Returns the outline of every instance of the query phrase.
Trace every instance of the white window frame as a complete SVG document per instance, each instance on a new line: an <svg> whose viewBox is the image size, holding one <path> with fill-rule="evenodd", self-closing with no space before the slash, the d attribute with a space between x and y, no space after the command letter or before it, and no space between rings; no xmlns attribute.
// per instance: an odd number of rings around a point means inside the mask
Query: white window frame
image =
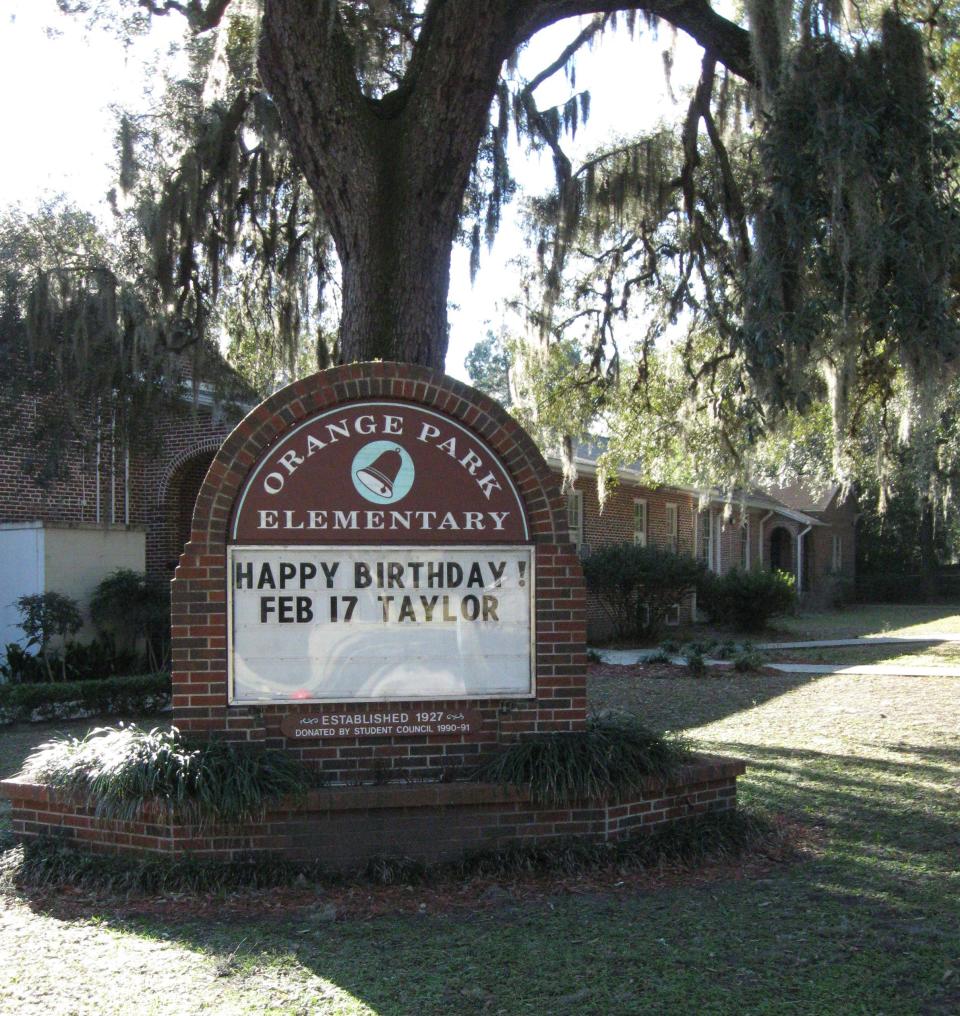
<svg viewBox="0 0 960 1016"><path fill-rule="evenodd" d="M741 540L740 563L744 571L749 570L751 566L751 531L749 515L746 515L743 520L741 528Z"/></svg>
<svg viewBox="0 0 960 1016"><path fill-rule="evenodd" d="M571 541L579 548L583 543L584 526L583 511L583 491L573 489L569 491L567 497L567 516L568 528ZM571 507L575 513L575 525L571 523Z"/></svg>
<svg viewBox="0 0 960 1016"><path fill-rule="evenodd" d="M633 499L633 543L637 545L646 547L648 543L648 503L646 499L638 498ZM638 508L642 506L643 525L642 530L638 530Z"/></svg>
<svg viewBox="0 0 960 1016"><path fill-rule="evenodd" d="M832 546L831 563L832 571L836 573L842 571L843 561L843 541L841 535L834 533L832 536Z"/></svg>
<svg viewBox="0 0 960 1016"><path fill-rule="evenodd" d="M666 513L666 548L677 554L679 550L679 505L676 503L668 502L665 507Z"/></svg>

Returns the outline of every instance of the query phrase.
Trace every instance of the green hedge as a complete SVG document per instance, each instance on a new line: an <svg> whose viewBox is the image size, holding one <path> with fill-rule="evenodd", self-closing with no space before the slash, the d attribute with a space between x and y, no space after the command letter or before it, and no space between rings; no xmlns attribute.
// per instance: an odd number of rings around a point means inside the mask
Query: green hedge
<svg viewBox="0 0 960 1016"><path fill-rule="evenodd" d="M75 716L108 714L123 715L141 714L156 711L169 703L171 692L170 673L163 672L154 674L115 677L85 681L0 685L0 723L68 719Z"/></svg>

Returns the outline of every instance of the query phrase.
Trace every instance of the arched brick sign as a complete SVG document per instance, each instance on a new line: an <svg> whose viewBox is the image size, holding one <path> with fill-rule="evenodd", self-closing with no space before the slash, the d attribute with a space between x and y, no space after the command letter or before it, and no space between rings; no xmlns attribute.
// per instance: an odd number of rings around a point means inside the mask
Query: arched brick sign
<svg viewBox="0 0 960 1016"><path fill-rule="evenodd" d="M553 476L527 433L491 399L449 377L408 365L370 362L324 371L276 393L244 419L219 449L198 496L192 532L173 582L174 717L180 729L283 745L321 766L336 781L448 778L476 764L479 755L525 732L577 729L585 719L584 593L580 565L567 535L565 505Z"/></svg>

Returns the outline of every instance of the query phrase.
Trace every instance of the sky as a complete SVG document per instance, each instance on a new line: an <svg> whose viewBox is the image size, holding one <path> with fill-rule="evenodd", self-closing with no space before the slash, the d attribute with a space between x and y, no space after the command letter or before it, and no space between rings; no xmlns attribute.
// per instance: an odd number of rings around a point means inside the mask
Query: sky
<svg viewBox="0 0 960 1016"><path fill-rule="evenodd" d="M54 0L0 0L0 93L5 97L0 118L7 155L0 160L0 208L18 204L28 210L44 199L63 193L83 208L106 217L105 193L113 184L112 162L115 104L136 103L150 77L147 68L154 51L163 53L183 29L181 18L158 18L148 38L128 47L102 29L86 31L80 18L60 15ZM596 148L608 137L636 133L663 119L676 119L682 112L669 95L663 71L662 52L675 41L665 30L654 40L643 29L633 41L625 31L609 34L577 60L577 84L591 91L591 117L568 148L575 159ZM473 286L469 278L469 252L455 248L451 272L449 374L467 381L463 358L490 327L496 332L504 320L512 330L521 325L506 312L505 300L513 291L515 274L510 263L524 248L518 217L520 202L515 199L505 210L502 225L492 250L484 252L481 270ZM548 64L579 29L573 19L538 34L521 55L519 68L528 79ZM549 161L514 150L510 167L523 188L533 193L547 189L553 176ZM701 51L681 35L673 48L673 88L695 79ZM540 108L566 99L571 91L562 73L537 90Z"/></svg>

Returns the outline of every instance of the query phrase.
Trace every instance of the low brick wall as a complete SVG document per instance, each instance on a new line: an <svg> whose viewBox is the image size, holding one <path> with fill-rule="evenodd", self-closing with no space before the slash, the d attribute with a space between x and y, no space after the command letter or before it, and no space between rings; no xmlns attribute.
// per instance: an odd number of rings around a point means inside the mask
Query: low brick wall
<svg viewBox="0 0 960 1016"><path fill-rule="evenodd" d="M52 835L83 849L104 853L184 855L239 860L262 854L279 854L299 861L318 861L331 871L355 869L374 856L404 856L427 862L455 859L468 851L575 836L606 842L645 832L654 827L707 812L731 810L736 806L736 777L745 771L744 762L718 757L702 757L684 767L669 781L650 779L641 792L626 800L577 802L560 808L534 805L525 789L486 784L466 783L340 787L314 791L303 804L276 810L255 826L234 827L181 825L146 815L131 823L97 818L93 811L47 786L10 780L0 782L0 794L11 799L13 831L20 840Z"/></svg>

